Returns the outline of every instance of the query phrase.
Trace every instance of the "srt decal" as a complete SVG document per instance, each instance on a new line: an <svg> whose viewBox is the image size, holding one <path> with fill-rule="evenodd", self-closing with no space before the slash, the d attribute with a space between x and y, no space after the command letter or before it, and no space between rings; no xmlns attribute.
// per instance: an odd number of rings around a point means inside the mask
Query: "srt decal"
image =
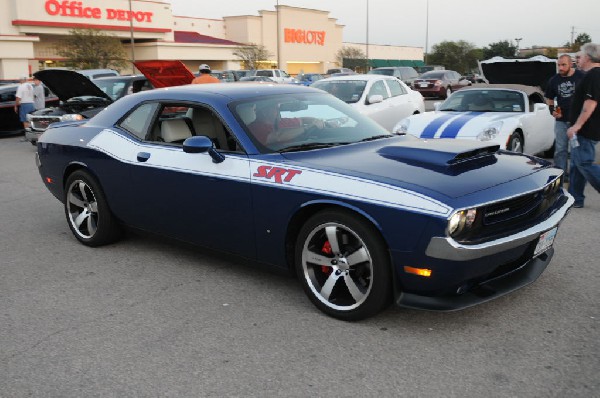
<svg viewBox="0 0 600 398"><path fill-rule="evenodd" d="M277 183L290 182L294 176L303 172L300 170L289 169L278 167L274 167L262 165L257 168L257 172L252 175L255 177L273 179Z"/></svg>

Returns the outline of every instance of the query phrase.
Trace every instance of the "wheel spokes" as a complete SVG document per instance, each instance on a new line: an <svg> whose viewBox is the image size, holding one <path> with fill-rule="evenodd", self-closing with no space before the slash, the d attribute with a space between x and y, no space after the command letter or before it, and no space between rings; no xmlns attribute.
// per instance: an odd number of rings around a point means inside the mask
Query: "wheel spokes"
<svg viewBox="0 0 600 398"><path fill-rule="evenodd" d="M80 199L71 192L70 192L68 196L68 199L69 203L80 208L84 208L84 201Z"/></svg>
<svg viewBox="0 0 600 398"><path fill-rule="evenodd" d="M344 273L344 281L347 287L350 294L356 302L358 302L363 299L365 295L358 287L355 282L350 275L346 273L345 275Z"/></svg>
<svg viewBox="0 0 600 398"><path fill-rule="evenodd" d="M341 253L339 245L337 233L338 229L336 226L327 226L325 229L326 234L333 253L333 254L337 254Z"/></svg>
<svg viewBox="0 0 600 398"><path fill-rule="evenodd" d="M339 278L339 274L336 274L336 272L332 272L327 279L325 283L322 287L320 293L323 298L327 300L329 300L329 299L334 288Z"/></svg>
<svg viewBox="0 0 600 398"><path fill-rule="evenodd" d="M370 257L368 253L364 247L361 247L353 253L347 256L346 259L349 266L351 266L365 262L370 261Z"/></svg>

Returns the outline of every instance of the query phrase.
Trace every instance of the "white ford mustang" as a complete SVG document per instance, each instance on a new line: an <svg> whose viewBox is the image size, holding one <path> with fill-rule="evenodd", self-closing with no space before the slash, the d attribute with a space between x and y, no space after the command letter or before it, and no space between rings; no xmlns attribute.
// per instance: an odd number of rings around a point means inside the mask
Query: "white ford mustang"
<svg viewBox="0 0 600 398"><path fill-rule="evenodd" d="M454 93L444 102L436 105L435 111L407 117L396 124L393 131L398 134L409 134L421 138L454 138L469 139L497 143L503 149L530 154L540 154L545 152L549 155L554 143L554 121L544 100L543 94L538 88L521 85L487 85L480 87L466 88Z"/></svg>

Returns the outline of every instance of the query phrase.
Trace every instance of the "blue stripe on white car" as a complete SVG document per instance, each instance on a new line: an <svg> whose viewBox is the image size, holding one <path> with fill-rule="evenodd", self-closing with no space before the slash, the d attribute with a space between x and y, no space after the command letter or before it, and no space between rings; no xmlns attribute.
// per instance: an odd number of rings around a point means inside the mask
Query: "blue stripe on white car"
<svg viewBox="0 0 600 398"><path fill-rule="evenodd" d="M434 119L424 128L422 134L421 132L420 138L434 138L439 128L445 123L449 120L457 116L457 114L451 113L439 117Z"/></svg>
<svg viewBox="0 0 600 398"><path fill-rule="evenodd" d="M254 160L238 156L228 156L226 162L214 163L208 154L191 154L183 153L181 148L137 142L116 132L106 129L99 133L88 143L89 147L102 152L122 162L143 167L150 167L253 183L268 186L273 186L312 193L317 193L396 208L448 217L452 209L443 203L424 195L386 184L321 170L302 167L294 167L296 172L290 180L283 183L276 178L259 178L261 171L267 168L289 169L289 164ZM142 151L149 153L149 158L144 162L137 161L137 154Z"/></svg>
<svg viewBox="0 0 600 398"><path fill-rule="evenodd" d="M453 120L444 128L439 138L456 138L461 128L468 122L474 118L483 114L483 112L469 112L464 114Z"/></svg>

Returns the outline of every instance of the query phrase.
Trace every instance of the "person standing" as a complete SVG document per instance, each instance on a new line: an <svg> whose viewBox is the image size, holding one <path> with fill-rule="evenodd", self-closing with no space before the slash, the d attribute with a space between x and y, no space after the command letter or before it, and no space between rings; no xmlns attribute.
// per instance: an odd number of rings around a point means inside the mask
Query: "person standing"
<svg viewBox="0 0 600 398"><path fill-rule="evenodd" d="M580 83L576 86L572 101L570 117L571 126L567 131L567 135L571 143L571 164L569 192L575 199L574 207L580 208L584 206L584 190L587 181L600 194L600 165L594 164L595 158L595 146L600 139L600 108L597 104L600 100L600 45L592 43L586 43L582 47L577 57L578 68L586 72Z"/></svg>
<svg viewBox="0 0 600 398"><path fill-rule="evenodd" d="M193 79L192 84L197 84L216 83L220 83L220 80L210 75L211 70L209 66L206 64L201 64L199 67L199 71L200 75L197 77Z"/></svg>
<svg viewBox="0 0 600 398"><path fill-rule="evenodd" d="M35 110L34 103L34 90L32 85L27 82L28 78L25 76L20 78L20 84L17 89L16 94L16 99L14 109L16 113L18 113L20 120L23 124L24 128L27 129L30 127L30 123L27 120L27 115Z"/></svg>
<svg viewBox="0 0 600 398"><path fill-rule="evenodd" d="M567 172L568 152L568 140L566 132L569 126L569 114L571 107L572 96L575 90L575 86L580 82L584 75L583 71L572 68L572 59L570 55L564 54L558 58L558 73L549 80L545 95L546 101L552 111L552 115L555 119L555 124L554 128L555 138L554 165ZM554 103L555 98L557 103Z"/></svg>
<svg viewBox="0 0 600 398"><path fill-rule="evenodd" d="M45 91L43 86L40 80L36 77L33 78L34 100L34 104L35 110L45 109Z"/></svg>

